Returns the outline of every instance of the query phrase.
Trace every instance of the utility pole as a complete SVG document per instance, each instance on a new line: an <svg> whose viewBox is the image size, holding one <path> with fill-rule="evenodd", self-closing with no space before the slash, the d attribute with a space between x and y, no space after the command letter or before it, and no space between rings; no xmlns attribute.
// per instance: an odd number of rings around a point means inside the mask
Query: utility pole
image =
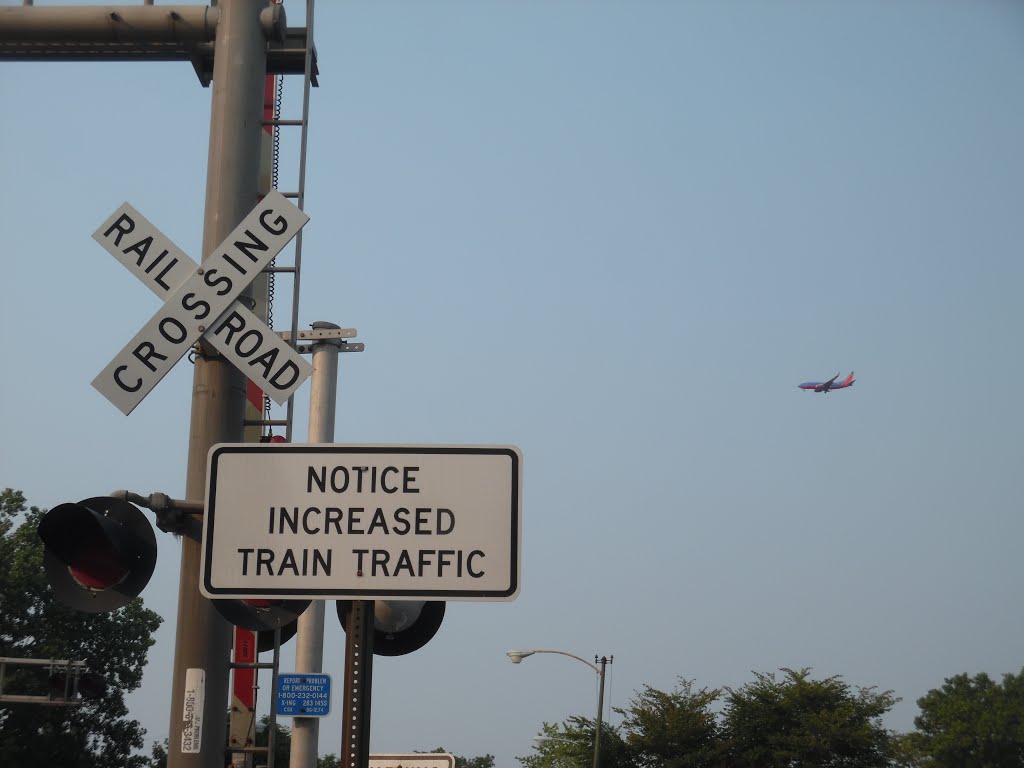
<svg viewBox="0 0 1024 768"><path fill-rule="evenodd" d="M601 738L606 667L608 662L608 658L603 656L599 659L595 655L595 664L600 662L599 675L599 689L597 718L595 728L595 742L593 756L593 768L600 768L600 744Z"/></svg>
<svg viewBox="0 0 1024 768"><path fill-rule="evenodd" d="M321 339L312 345L312 361L315 370L311 378L308 438L309 443L332 443L334 437L339 351L344 342L340 339ZM295 672L319 673L322 669L325 604L324 600L313 600L299 618L296 638ZM295 768L315 768L318 755L319 717L295 717L292 726L290 767ZM314 330L339 329L336 325L326 322L313 323Z"/></svg>
<svg viewBox="0 0 1024 768"><path fill-rule="evenodd" d="M203 262L257 202L259 158L264 79L266 72L266 40L260 22L260 13L266 6L265 0L220 0L216 40L216 64L213 86L203 242ZM199 592L201 543L185 536L182 546L169 734L168 768L222 768L224 757L228 673L232 631L231 626ZM214 443L242 441L247 387L242 374L204 342L195 361L186 483L186 499L201 499L205 496L207 456ZM201 731L186 742L182 731L189 728L186 696L194 711L199 707ZM197 686L202 678L204 683L201 693Z"/></svg>

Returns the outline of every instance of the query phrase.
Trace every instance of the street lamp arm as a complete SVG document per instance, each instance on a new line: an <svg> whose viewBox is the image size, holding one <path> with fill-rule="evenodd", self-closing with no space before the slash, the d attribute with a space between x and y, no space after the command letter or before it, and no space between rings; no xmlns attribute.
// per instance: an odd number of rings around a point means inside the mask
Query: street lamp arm
<svg viewBox="0 0 1024 768"><path fill-rule="evenodd" d="M568 652L557 650L545 650L538 649L527 651L511 651L507 654L515 661L517 656L520 658L537 653L557 654L569 657L577 660L585 664L600 675L601 671L598 666L574 654Z"/></svg>
<svg viewBox="0 0 1024 768"><path fill-rule="evenodd" d="M563 655L584 663L598 674L599 684L597 715L595 722L595 731L593 768L600 768L600 750L603 702L604 698L605 676L606 667L614 658L600 657L600 667L574 654L564 651L547 649L543 650L535 649L533 650L516 650L508 651L507 655L514 664L519 664L525 657L539 653ZM598 661L597 656L594 661Z"/></svg>

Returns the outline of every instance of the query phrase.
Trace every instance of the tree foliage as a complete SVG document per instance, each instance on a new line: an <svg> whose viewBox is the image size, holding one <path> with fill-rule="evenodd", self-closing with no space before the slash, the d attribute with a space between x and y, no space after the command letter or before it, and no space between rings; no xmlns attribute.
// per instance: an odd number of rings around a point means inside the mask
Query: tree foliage
<svg viewBox="0 0 1024 768"><path fill-rule="evenodd" d="M544 723L533 754L518 758L524 768L590 768L593 764L594 741L596 720L580 716L572 716L560 724ZM632 751L624 739L620 728L602 720L601 741L599 753L601 768L636 768Z"/></svg>
<svg viewBox="0 0 1024 768"><path fill-rule="evenodd" d="M455 768L494 768L495 762L495 757L491 754L481 755L483 756L466 757L458 755L453 755L455 759Z"/></svg>
<svg viewBox="0 0 1024 768"><path fill-rule="evenodd" d="M166 737L162 743L153 741L151 749L151 755L147 764L147 768L166 768L168 760L168 750L169 742Z"/></svg>
<svg viewBox="0 0 1024 768"><path fill-rule="evenodd" d="M896 751L892 733L883 727L882 717L898 700L890 691L878 692L871 688L853 688L837 676L816 680L811 679L809 670L782 669L783 677L777 680L774 674L755 674L756 679L737 690L728 690L723 718L724 735L731 765L740 768L882 768L891 764Z"/></svg>
<svg viewBox="0 0 1024 768"><path fill-rule="evenodd" d="M627 743L638 768L713 768L720 764L722 748L719 726L711 707L721 694L720 690L693 690L691 681L680 679L674 691L666 692L647 686L633 698L627 710L621 710Z"/></svg>
<svg viewBox="0 0 1024 768"><path fill-rule="evenodd" d="M468 758L451 753L455 760L455 768L494 768L495 760L494 755L490 754ZM423 754L443 754L450 752L442 747L438 747Z"/></svg>
<svg viewBox="0 0 1024 768"><path fill-rule="evenodd" d="M26 703L0 704L0 763L13 766L58 765L67 768L110 766L142 768L147 760L131 753L143 747L143 730L137 721L128 719L124 695L140 686L147 652L154 642L152 636L162 619L136 599L123 608L107 614L86 614L67 607L54 600L43 569L43 547L35 531L44 511L34 507L27 509L23 493L7 488L0 495L0 621L0 657L82 660L106 680L107 692L100 700L83 702L80 706L54 706ZM5 684L7 693L40 694L38 676L25 671L10 675Z"/></svg>
<svg viewBox="0 0 1024 768"><path fill-rule="evenodd" d="M962 674L947 678L941 688L931 690L917 702L921 711L914 721L918 731L911 739L919 757L919 764L928 768L1019 768L1024 765L1024 670L1019 674L1005 674L1001 685L983 672L972 677Z"/></svg>
<svg viewBox="0 0 1024 768"><path fill-rule="evenodd" d="M620 728L603 726L600 768L879 768L897 765L901 745L892 733L884 728L880 719L897 701L891 693L865 688L854 689L837 677L813 680L808 670L783 670L779 680L772 674L755 674L755 681L737 690L695 689L690 681L680 679L674 691L666 692L647 686L635 695L627 708L614 710L623 716ZM519 760L525 768L587 768L592 761L593 721L572 716L559 726L545 723L535 753Z"/></svg>
<svg viewBox="0 0 1024 768"><path fill-rule="evenodd" d="M274 732L274 768L286 768L290 765L291 743L291 729L284 725L280 719L275 723ZM268 747L270 731L270 715L265 715L260 718L255 737L255 746ZM267 763L264 753L260 753L254 763L258 765Z"/></svg>

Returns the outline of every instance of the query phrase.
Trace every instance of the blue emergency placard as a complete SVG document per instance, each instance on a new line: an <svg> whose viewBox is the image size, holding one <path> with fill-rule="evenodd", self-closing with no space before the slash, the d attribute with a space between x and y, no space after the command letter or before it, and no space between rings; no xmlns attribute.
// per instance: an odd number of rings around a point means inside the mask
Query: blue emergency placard
<svg viewBox="0 0 1024 768"><path fill-rule="evenodd" d="M295 673L278 674L276 695L278 715L298 717L324 717L329 714L331 695L331 678L329 674Z"/></svg>

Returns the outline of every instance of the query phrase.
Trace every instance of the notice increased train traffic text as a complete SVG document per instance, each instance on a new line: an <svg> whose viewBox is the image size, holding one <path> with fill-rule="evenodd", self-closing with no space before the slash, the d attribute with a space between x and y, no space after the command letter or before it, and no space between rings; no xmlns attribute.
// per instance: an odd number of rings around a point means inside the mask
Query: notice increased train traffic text
<svg viewBox="0 0 1024 768"><path fill-rule="evenodd" d="M218 598L288 597L413 598L484 600L510 600L518 593L522 457L514 447L272 445L217 445L211 450L203 548L203 594Z"/></svg>

